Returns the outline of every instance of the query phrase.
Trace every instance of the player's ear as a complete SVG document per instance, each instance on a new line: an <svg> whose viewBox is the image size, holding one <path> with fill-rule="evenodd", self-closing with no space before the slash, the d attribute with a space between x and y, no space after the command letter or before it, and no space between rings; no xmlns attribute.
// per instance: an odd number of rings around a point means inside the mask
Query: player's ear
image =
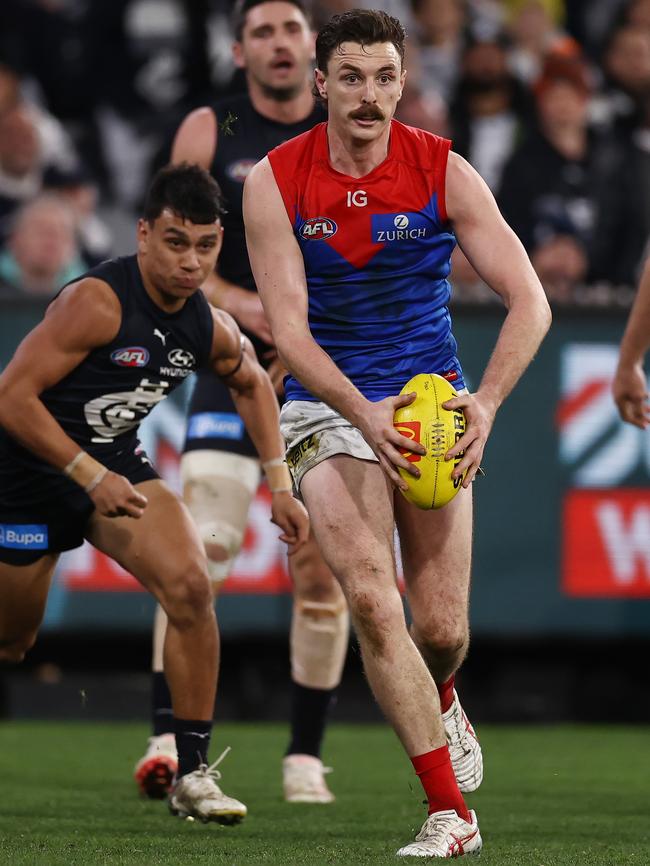
<svg viewBox="0 0 650 866"><path fill-rule="evenodd" d="M314 74L315 86L318 93L321 98L327 100L327 81L326 77L322 71L318 69L314 69Z"/></svg>
<svg viewBox="0 0 650 866"><path fill-rule="evenodd" d="M146 252L150 228L148 221L143 218L139 218L137 225L137 230L136 234L138 253L142 253Z"/></svg>
<svg viewBox="0 0 650 866"><path fill-rule="evenodd" d="M243 50L241 41L234 41L232 47L232 55L234 63L236 67L241 69L245 68L245 60L243 54Z"/></svg>
<svg viewBox="0 0 650 866"><path fill-rule="evenodd" d="M407 75L407 71L406 69L402 69L400 76L400 90L399 99L401 99L405 82Z"/></svg>

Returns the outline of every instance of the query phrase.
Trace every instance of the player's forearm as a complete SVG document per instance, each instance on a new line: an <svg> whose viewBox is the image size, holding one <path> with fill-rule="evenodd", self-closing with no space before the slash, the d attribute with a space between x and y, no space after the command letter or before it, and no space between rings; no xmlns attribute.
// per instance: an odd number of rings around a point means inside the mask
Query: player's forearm
<svg viewBox="0 0 650 866"><path fill-rule="evenodd" d="M551 315L549 306L544 295L536 291L529 294L519 296L514 299L502 326L494 350L485 370L478 391L492 406L495 413L510 393L534 357L551 324Z"/></svg>
<svg viewBox="0 0 650 866"><path fill-rule="evenodd" d="M87 488L93 483L104 468L98 461L83 452L79 445L71 439L37 396L19 397L0 388L0 424L9 435L25 448L44 461L63 472L69 467L67 474L82 487Z"/></svg>
<svg viewBox="0 0 650 866"><path fill-rule="evenodd" d="M646 265L621 343L619 357L619 368L632 368L643 361L645 355L650 347L650 260Z"/></svg>
<svg viewBox="0 0 650 866"><path fill-rule="evenodd" d="M315 341L310 335L299 335L289 332L283 332L276 337L276 345L281 360L293 376L314 396L328 405L357 427L364 414L368 401L348 378L344 375L331 358Z"/></svg>

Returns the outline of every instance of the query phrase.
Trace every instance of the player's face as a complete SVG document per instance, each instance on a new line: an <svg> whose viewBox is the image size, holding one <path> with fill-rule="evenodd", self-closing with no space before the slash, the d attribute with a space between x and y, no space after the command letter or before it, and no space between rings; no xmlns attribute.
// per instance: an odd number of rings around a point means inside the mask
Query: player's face
<svg viewBox="0 0 650 866"><path fill-rule="evenodd" d="M146 220L140 220L138 227L138 250L143 272L155 290L166 298L184 299L195 293L214 269L222 241L223 230L219 221L206 225L197 225L183 219L170 210L166 208L151 226Z"/></svg>
<svg viewBox="0 0 650 866"><path fill-rule="evenodd" d="M363 46L357 43L345 42L340 45L330 58L326 72L316 70L316 84L320 93L328 102L328 121L342 134L356 140L372 141L379 137L389 125L401 96L406 74L402 69L400 56L394 43L377 43Z"/></svg>
<svg viewBox="0 0 650 866"><path fill-rule="evenodd" d="M301 11L295 5L279 0L272 0L254 7L247 13L241 41L234 44L233 52L236 65L246 70L250 85L260 87L266 95L276 99L285 100L291 98L308 86L311 63L314 56L314 35Z"/></svg>

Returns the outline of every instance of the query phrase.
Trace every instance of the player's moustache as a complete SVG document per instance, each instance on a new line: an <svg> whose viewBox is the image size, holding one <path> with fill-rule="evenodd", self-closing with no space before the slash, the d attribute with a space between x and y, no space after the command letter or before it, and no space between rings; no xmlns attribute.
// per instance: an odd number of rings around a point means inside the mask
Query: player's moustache
<svg viewBox="0 0 650 866"><path fill-rule="evenodd" d="M360 119L379 120L381 121L385 119L385 115L381 109L377 106L370 106L358 109L350 113L350 119Z"/></svg>

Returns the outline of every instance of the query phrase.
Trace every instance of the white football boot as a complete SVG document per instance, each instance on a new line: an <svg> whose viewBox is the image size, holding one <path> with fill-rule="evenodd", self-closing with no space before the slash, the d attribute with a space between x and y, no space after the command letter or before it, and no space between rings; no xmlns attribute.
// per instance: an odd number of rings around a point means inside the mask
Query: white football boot
<svg viewBox="0 0 650 866"><path fill-rule="evenodd" d="M333 802L335 797L325 782L324 775L333 771L328 767L324 767L321 760L314 756L303 754L290 754L283 759L283 781L284 797L287 802L294 803L315 803L324 804Z"/></svg>
<svg viewBox="0 0 650 866"><path fill-rule="evenodd" d="M210 766L203 764L196 770L177 779L173 785L169 795L169 806L171 813L180 817L198 819L206 823L210 821L228 825L239 823L247 815L247 807L236 799L226 796L216 783L222 776L216 768L230 750L229 746L220 757Z"/></svg>
<svg viewBox="0 0 650 866"><path fill-rule="evenodd" d="M475 812L470 810L470 823L464 820L453 810L446 810L434 813L427 818L413 842L401 848L396 852L396 856L403 857L456 858L467 855L478 855L483 847Z"/></svg>
<svg viewBox="0 0 650 866"><path fill-rule="evenodd" d="M462 708L456 691L454 689L454 697L452 705L442 716L451 762L460 792L467 793L475 791L481 784L483 777L483 760L481 747L473 728Z"/></svg>
<svg viewBox="0 0 650 866"><path fill-rule="evenodd" d="M150 737L145 755L139 760L134 769L134 777L139 789L140 793L153 799L163 799L168 793L178 768L178 760L174 733L167 733Z"/></svg>

